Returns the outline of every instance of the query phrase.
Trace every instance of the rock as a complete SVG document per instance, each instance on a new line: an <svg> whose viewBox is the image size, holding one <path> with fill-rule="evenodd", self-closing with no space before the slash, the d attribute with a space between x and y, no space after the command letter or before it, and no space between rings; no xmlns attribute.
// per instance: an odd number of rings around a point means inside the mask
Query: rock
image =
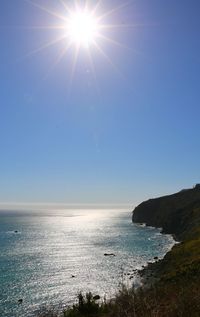
<svg viewBox="0 0 200 317"><path fill-rule="evenodd" d="M71 275L71 278L75 278L75 275Z"/></svg>
<svg viewBox="0 0 200 317"><path fill-rule="evenodd" d="M18 304L22 304L23 300L24 299L19 299L18 302Z"/></svg>
<svg viewBox="0 0 200 317"><path fill-rule="evenodd" d="M99 295L95 295L94 297L93 295L93 300L96 300L94 301L99 300L100 300L100 296Z"/></svg>
<svg viewBox="0 0 200 317"><path fill-rule="evenodd" d="M158 260L158 257L156 256L155 255L154 260Z"/></svg>
<svg viewBox="0 0 200 317"><path fill-rule="evenodd" d="M16 231L15 229L14 233L18 233L17 229Z"/></svg>
<svg viewBox="0 0 200 317"><path fill-rule="evenodd" d="M104 256L117 256L113 253L104 253Z"/></svg>
<svg viewBox="0 0 200 317"><path fill-rule="evenodd" d="M182 241L190 235L191 227L192 225L193 231L198 230L199 223L197 213L193 211L194 206L199 208L200 194L200 186L196 185L198 186L191 189L187 189L174 194L152 199L147 200L139 205L134 209L132 217L132 221L136 223L145 223L149 226L151 226L159 228L163 228L162 233L174 234L177 239Z"/></svg>

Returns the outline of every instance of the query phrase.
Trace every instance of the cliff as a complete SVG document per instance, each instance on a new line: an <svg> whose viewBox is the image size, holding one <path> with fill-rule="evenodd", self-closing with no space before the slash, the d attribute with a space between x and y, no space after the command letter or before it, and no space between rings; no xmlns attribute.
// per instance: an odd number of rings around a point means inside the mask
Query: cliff
<svg viewBox="0 0 200 317"><path fill-rule="evenodd" d="M132 221L138 223L145 223L150 226L161 227L163 228L163 232L166 233L174 234L178 240L184 240L193 236L200 225L200 186L197 185L192 189L183 190L175 194L154 199L151 199L142 203L138 206L137 206L133 212Z"/></svg>
<svg viewBox="0 0 200 317"><path fill-rule="evenodd" d="M186 290L188 284L194 286L190 286L191 295L197 289L200 278L200 186L198 184L192 189L183 190L175 194L167 196L149 200L140 204L133 212L132 221L158 227L162 227L164 233L174 234L177 240L181 241L181 243L175 245L170 252L167 253L163 260L159 261L148 266L144 275L154 275L155 278L160 281L158 285L163 289L166 284L168 289L176 287L180 289Z"/></svg>

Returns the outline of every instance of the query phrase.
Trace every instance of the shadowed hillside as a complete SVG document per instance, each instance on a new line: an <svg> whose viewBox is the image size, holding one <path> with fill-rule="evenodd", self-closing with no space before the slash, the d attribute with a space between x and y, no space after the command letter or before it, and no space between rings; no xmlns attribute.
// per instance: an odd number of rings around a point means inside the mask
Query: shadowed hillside
<svg viewBox="0 0 200 317"><path fill-rule="evenodd" d="M199 280L200 282L200 185L196 185L193 189L183 190L175 194L155 199L151 199L140 204L133 212L133 222L143 222L149 225L163 228L163 232L174 234L175 238L180 242L173 247L171 251L167 253L163 260L157 262L149 265L142 273L147 279L153 276L157 282L156 285L162 294L163 290L164 292L163 298L168 297L170 306L170 300L178 305L175 294L181 294L181 299L184 299L187 304L188 313L192 316L200 316L200 293Z"/></svg>
<svg viewBox="0 0 200 317"><path fill-rule="evenodd" d="M158 227L162 227L164 233L170 233L175 235L178 240L183 240L192 237L199 228L200 222L200 185L197 185L192 189L183 190L175 194L154 199L151 199L140 204L133 212L133 222L144 223L148 225Z"/></svg>

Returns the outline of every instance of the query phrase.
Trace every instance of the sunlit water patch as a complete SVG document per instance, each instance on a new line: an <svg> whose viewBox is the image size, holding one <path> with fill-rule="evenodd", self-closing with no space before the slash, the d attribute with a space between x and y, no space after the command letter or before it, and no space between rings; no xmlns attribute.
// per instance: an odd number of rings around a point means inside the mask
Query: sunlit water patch
<svg viewBox="0 0 200 317"><path fill-rule="evenodd" d="M114 210L69 210L67 211L31 213L0 212L0 316L9 317L23 317L32 316L43 305L64 303L69 304L73 303L79 291L90 291L103 297L104 295L108 298L114 295L122 282L130 285L137 282L135 270L140 268L155 257L161 258L172 246L174 242L170 235L161 235L159 229L144 227L131 223L131 213ZM23 299L23 303L19 304L18 299Z"/></svg>

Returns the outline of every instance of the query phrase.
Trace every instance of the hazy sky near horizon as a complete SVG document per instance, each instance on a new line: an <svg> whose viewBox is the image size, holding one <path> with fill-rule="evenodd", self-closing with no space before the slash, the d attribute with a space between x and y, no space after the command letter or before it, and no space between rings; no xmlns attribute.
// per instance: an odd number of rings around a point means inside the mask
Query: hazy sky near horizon
<svg viewBox="0 0 200 317"><path fill-rule="evenodd" d="M200 0L134 0L105 17L104 23L122 26L103 31L113 42L97 38L97 42L103 54L94 47L90 48L93 67L84 47L80 49L74 69L73 64L75 53L74 47L69 49L60 62L54 65L66 43L62 40L41 50L37 49L49 42L53 43L60 34L54 27L60 23L59 19L24 0L2 0L0 14L0 33L1 39L0 66L0 203L27 203L106 204L135 204L149 197L170 193L185 187L189 187L200 181L200 123L200 77ZM33 2L46 7L63 15L67 14L61 2L52 0L34 0ZM99 9L99 16L125 3L121 0L102 0ZM37 26L51 26L51 29L41 29Z"/></svg>

